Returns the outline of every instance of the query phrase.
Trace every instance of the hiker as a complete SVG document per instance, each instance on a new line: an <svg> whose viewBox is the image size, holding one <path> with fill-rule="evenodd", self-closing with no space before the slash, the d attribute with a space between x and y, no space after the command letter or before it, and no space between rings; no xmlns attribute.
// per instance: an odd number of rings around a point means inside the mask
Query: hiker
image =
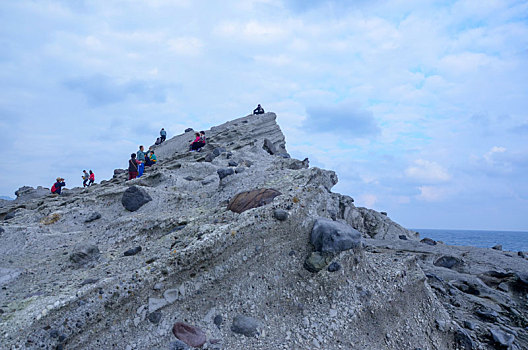
<svg viewBox="0 0 528 350"><path fill-rule="evenodd" d="M51 193L60 195L61 193L61 189L66 185L63 178L59 177L56 178L56 183L54 183L51 189Z"/></svg>
<svg viewBox="0 0 528 350"><path fill-rule="evenodd" d="M138 162L136 159L136 154L134 153L131 154L131 159L129 160L129 164L128 168L129 176L128 180L135 179L138 175Z"/></svg>
<svg viewBox="0 0 528 350"><path fill-rule="evenodd" d="M95 180L95 176L93 172L91 171L93 170L89 170L89 182L88 186L91 186L94 182Z"/></svg>
<svg viewBox="0 0 528 350"><path fill-rule="evenodd" d="M157 162L157 158L154 152L154 150L152 150L151 149L149 158L153 165L154 164Z"/></svg>
<svg viewBox="0 0 528 350"><path fill-rule="evenodd" d="M200 131L200 136L201 140L204 144L205 146L206 140L205 131Z"/></svg>
<svg viewBox="0 0 528 350"><path fill-rule="evenodd" d="M200 133L196 132L195 135L195 140L191 142L190 147L190 151L198 151L205 145L205 141L204 143L201 138Z"/></svg>
<svg viewBox="0 0 528 350"><path fill-rule="evenodd" d="M160 132L161 139L160 143L164 142L166 140L166 136L167 134L164 128L162 128Z"/></svg>
<svg viewBox="0 0 528 350"><path fill-rule="evenodd" d="M160 145L162 142L160 137L158 137L155 142L155 145Z"/></svg>
<svg viewBox="0 0 528 350"><path fill-rule="evenodd" d="M83 170L83 176L82 174L83 183L83 187L86 187L90 185L87 185L88 180L89 182L89 175L86 170Z"/></svg>
<svg viewBox="0 0 528 350"><path fill-rule="evenodd" d="M153 151L154 150L150 150L146 153L145 158L145 166L150 166L154 164L156 162L153 162L150 155Z"/></svg>
<svg viewBox="0 0 528 350"><path fill-rule="evenodd" d="M264 114L265 112L263 108L262 108L260 104L258 104L257 108L253 110L253 114L255 115Z"/></svg>
<svg viewBox="0 0 528 350"><path fill-rule="evenodd" d="M141 177L144 171L145 156L146 154L144 151L144 146L140 144L139 149L137 152L137 160L136 160L138 164L138 172L137 177Z"/></svg>

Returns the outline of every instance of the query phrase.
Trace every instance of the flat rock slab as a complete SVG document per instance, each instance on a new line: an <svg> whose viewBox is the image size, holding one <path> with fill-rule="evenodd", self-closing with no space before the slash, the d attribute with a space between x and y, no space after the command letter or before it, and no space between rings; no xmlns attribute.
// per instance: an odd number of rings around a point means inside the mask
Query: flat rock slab
<svg viewBox="0 0 528 350"><path fill-rule="evenodd" d="M318 218L315 222L310 237L310 241L315 248L316 251L323 252L336 253L354 248L359 248L361 245L361 233L353 228L349 225L336 221L325 218Z"/></svg>
<svg viewBox="0 0 528 350"><path fill-rule="evenodd" d="M174 324L172 331L174 335L180 340L192 347L201 347L206 341L206 336L204 332L199 328L182 322L178 322Z"/></svg>
<svg viewBox="0 0 528 350"><path fill-rule="evenodd" d="M122 201L122 205L129 211L136 211L142 206L152 200L149 194L143 189L136 186L130 186L123 194Z"/></svg>
<svg viewBox="0 0 528 350"><path fill-rule="evenodd" d="M266 205L272 202L274 198L282 194L282 193L276 190L272 189L259 189L255 190L238 193L229 203L227 209L237 213L241 213L247 210L258 207Z"/></svg>

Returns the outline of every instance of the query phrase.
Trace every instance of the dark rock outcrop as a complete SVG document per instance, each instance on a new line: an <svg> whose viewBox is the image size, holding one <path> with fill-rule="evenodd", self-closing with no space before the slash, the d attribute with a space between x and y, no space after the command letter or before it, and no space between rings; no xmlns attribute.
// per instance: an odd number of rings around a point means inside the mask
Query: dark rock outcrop
<svg viewBox="0 0 528 350"><path fill-rule="evenodd" d="M275 197L276 197L282 194L278 191L273 189L257 189L257 190L242 192L237 194L229 203L227 209L237 213L241 213L247 210L258 207L266 205L272 202Z"/></svg>
<svg viewBox="0 0 528 350"><path fill-rule="evenodd" d="M129 211L136 211L140 208L145 204L152 200L149 194L143 189L139 187L135 186L130 186L124 193L121 202L125 209Z"/></svg>

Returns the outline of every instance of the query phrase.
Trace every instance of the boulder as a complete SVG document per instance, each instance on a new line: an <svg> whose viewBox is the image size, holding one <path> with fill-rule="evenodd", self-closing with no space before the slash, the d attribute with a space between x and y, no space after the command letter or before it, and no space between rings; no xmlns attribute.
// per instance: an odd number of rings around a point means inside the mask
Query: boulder
<svg viewBox="0 0 528 350"><path fill-rule="evenodd" d="M4 220L9 220L15 217L16 213L15 215L15 211L10 211L5 215Z"/></svg>
<svg viewBox="0 0 528 350"><path fill-rule="evenodd" d="M254 318L242 315L237 315L233 320L231 330L236 333L244 335L248 337L256 337L259 333L260 322Z"/></svg>
<svg viewBox="0 0 528 350"><path fill-rule="evenodd" d="M227 209L237 213L241 213L247 210L258 207L266 205L272 202L274 198L282 194L282 193L276 190L272 189L258 189L256 190L248 191L239 193L233 198L229 202Z"/></svg>
<svg viewBox="0 0 528 350"><path fill-rule="evenodd" d="M429 246L434 246L438 243L434 240L429 238L423 238L420 242L424 244L431 245Z"/></svg>
<svg viewBox="0 0 528 350"><path fill-rule="evenodd" d="M132 256L137 254L142 251L142 247L140 246L139 246L129 249L122 254L125 256Z"/></svg>
<svg viewBox="0 0 528 350"><path fill-rule="evenodd" d="M161 311L154 311L156 312L149 313L147 317L150 322L154 324L159 324L160 321L162 316Z"/></svg>
<svg viewBox="0 0 528 350"><path fill-rule="evenodd" d="M193 130L193 128L186 128L184 131L185 133L190 132L194 131Z"/></svg>
<svg viewBox="0 0 528 350"><path fill-rule="evenodd" d="M98 260L100 256L100 252L97 245L89 243L80 243L75 245L72 252L71 252L69 257L70 261L79 266L91 265Z"/></svg>
<svg viewBox="0 0 528 350"><path fill-rule="evenodd" d="M152 200L149 194L143 189L139 187L135 186L130 186L124 193L121 202L125 209L129 211L136 211L142 206Z"/></svg>
<svg viewBox="0 0 528 350"><path fill-rule="evenodd" d="M328 270L330 272L336 272L340 270L341 269L341 265L337 262L332 262L328 267L327 271Z"/></svg>
<svg viewBox="0 0 528 350"><path fill-rule="evenodd" d="M42 197L47 195L47 194L51 193L49 189L39 186L36 188L34 188L30 186L23 186L18 189L15 193L16 197L17 196L16 200L19 201L24 201Z"/></svg>
<svg viewBox="0 0 528 350"><path fill-rule="evenodd" d="M350 226L341 222L335 221L325 218L318 218L315 222L310 237L310 243L314 246L316 251L323 252L337 253L342 251L360 247L361 243L361 233Z"/></svg>
<svg viewBox="0 0 528 350"><path fill-rule="evenodd" d="M232 160L231 159L228 163L228 166L233 167L237 167L238 165L238 163L236 161Z"/></svg>
<svg viewBox="0 0 528 350"><path fill-rule="evenodd" d="M172 330L173 334L180 340L192 347L201 347L206 341L206 336L204 332L199 328L182 322L178 322L174 324Z"/></svg>
<svg viewBox="0 0 528 350"><path fill-rule="evenodd" d="M263 149L267 151L270 155L274 155L277 154L277 150L274 144L270 140L266 138L267 139L264 139Z"/></svg>
<svg viewBox="0 0 528 350"><path fill-rule="evenodd" d="M502 245L498 244L494 246L493 245L492 249L502 251Z"/></svg>
<svg viewBox="0 0 528 350"><path fill-rule="evenodd" d="M212 154L215 157L217 157L224 152L226 152L226 149L222 147L217 147L213 149Z"/></svg>
<svg viewBox="0 0 528 350"><path fill-rule="evenodd" d="M226 177L234 174L234 170L231 168L222 168L217 170L217 173L220 179L221 180Z"/></svg>

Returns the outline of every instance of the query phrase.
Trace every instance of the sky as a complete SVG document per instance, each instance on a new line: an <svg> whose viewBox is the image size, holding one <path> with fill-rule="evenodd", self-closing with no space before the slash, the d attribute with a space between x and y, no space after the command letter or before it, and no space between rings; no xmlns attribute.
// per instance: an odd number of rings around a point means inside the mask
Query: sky
<svg viewBox="0 0 528 350"><path fill-rule="evenodd" d="M163 126L171 137L190 127L201 130L250 113L259 102L265 110L275 112L290 154L297 159L309 158L311 165L336 171L339 181L333 191L353 196L356 205L388 212L389 217L406 227L417 228L528 230L528 1L494 0L427 1L421 0L311 0L269 0L213 1L209 0L89 1L16 0L0 2L0 146L5 157L0 172L0 195L14 197L14 191L23 185L51 187L57 175L64 177L69 188L82 185L82 169L93 169L97 181L110 178L115 168L125 168L130 154L141 144L152 144Z"/></svg>

